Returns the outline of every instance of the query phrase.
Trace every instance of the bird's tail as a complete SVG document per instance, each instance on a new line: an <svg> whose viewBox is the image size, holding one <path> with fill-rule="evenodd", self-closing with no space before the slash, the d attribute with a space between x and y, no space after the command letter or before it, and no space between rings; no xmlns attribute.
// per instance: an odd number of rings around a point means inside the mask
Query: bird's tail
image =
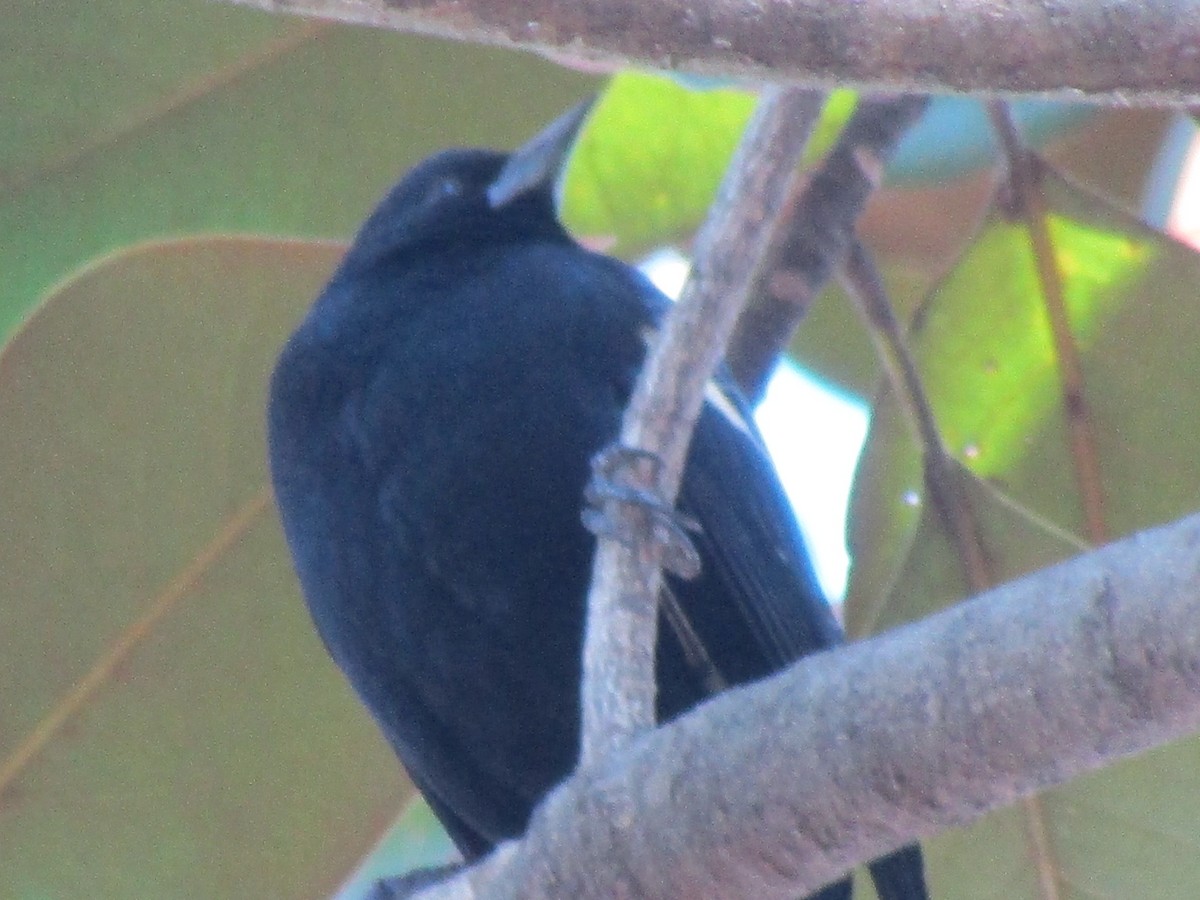
<svg viewBox="0 0 1200 900"><path fill-rule="evenodd" d="M913 844L873 861L869 867L879 900L928 900L928 892L925 882L921 852L917 845Z"/></svg>

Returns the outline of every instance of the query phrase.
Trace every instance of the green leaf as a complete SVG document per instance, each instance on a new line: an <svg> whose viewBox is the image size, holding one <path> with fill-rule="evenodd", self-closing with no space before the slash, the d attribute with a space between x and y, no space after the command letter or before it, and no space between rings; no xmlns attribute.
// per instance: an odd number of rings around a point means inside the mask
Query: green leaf
<svg viewBox="0 0 1200 900"><path fill-rule="evenodd" d="M571 157L563 188L563 218L572 230L591 237L606 237L615 241L614 252L625 253L677 238L694 228L703 216L755 104L754 94L730 89L694 91L665 76L628 72L613 77L597 105Z"/></svg>
<svg viewBox="0 0 1200 900"><path fill-rule="evenodd" d="M938 417L944 439L953 451L962 453L971 469L982 476L1003 474L1027 452L1025 437L1057 409L1059 394L1056 360L1025 228L994 220L940 289L937 298L922 318L920 345L937 349L921 356L926 387L937 400ZM1113 230L1106 224L1095 225L1063 215L1051 215L1048 224L1064 286L1064 299L1077 341L1086 354L1106 325L1126 301L1158 252L1151 236Z"/></svg>
<svg viewBox="0 0 1200 900"><path fill-rule="evenodd" d="M614 76L597 104L567 167L563 191L563 219L575 233L603 241L610 251L624 256L685 237L701 223L757 100L752 93L727 88L702 90L688 88L668 76L629 71ZM809 162L827 151L852 111L857 98L851 91L837 91L832 94L810 142Z"/></svg>
<svg viewBox="0 0 1200 900"><path fill-rule="evenodd" d="M0 695L5 698L0 744L0 897L311 896L327 894L357 862L412 791L392 754L322 648L305 611L270 503L264 460L263 413L267 372L284 337L318 289L340 251L339 246L229 239L146 245L108 259L57 290L0 356L0 506L12 524L0 546Z"/></svg>
<svg viewBox="0 0 1200 900"><path fill-rule="evenodd" d="M1075 554L1084 546L1075 471L1060 410L1057 373L1026 232L996 212L916 317L911 341L938 425L963 469L967 496L996 582L1007 580ZM1108 520L1114 536L1172 519L1200 505L1200 423L1191 411L1200 365L1200 306L1195 303L1200 257L1067 183L1050 177L1046 182L1052 234L1072 324L1083 356L1087 393L1099 451ZM1040 797L1040 811L1018 806L927 843L935 895L966 898L1042 896L1031 873L1042 870L1076 896L1194 896L1200 893L1200 869L1168 861L1196 855L1200 839L1181 825L1193 812L1200 741L1191 739L1084 778ZM969 593L962 566L922 493L921 462L897 401L886 389L879 396L852 503L853 570L847 606L847 626L856 635L932 613ZM1049 854L1036 857L1023 833L1032 815L1049 834Z"/></svg>
<svg viewBox="0 0 1200 900"><path fill-rule="evenodd" d="M411 165L434 151L453 145L511 146L520 142L597 82L529 56L363 28L352 28L194 0L150 5L123 0L95 4L23 3L0 34L0 69L5 87L0 106L0 272L0 346L52 287L94 258L144 240L207 232L238 232L343 238L350 236L379 196ZM517 103L484 103L499 86L537 82L534 99Z"/></svg>

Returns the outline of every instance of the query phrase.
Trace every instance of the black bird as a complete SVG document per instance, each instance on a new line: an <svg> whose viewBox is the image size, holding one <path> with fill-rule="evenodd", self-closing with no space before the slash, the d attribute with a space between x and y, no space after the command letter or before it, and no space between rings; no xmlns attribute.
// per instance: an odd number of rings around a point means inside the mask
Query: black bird
<svg viewBox="0 0 1200 900"><path fill-rule="evenodd" d="M326 644L467 861L521 832L538 800L573 769L577 758L583 607L595 541L580 520L591 456L614 440L651 332L669 303L642 275L624 263L583 249L568 236L556 218L552 184L587 109L580 106L512 156L481 150L447 150L419 164L387 194L362 227L333 277L283 350L269 386L269 454L277 503L308 607ZM668 721L723 686L763 677L805 654L837 644L843 636L813 576L805 546L742 400L726 380L713 387L696 429L678 504L697 523L701 574L692 580L669 578L657 659L659 716ZM925 900L921 856L915 845L876 861L871 869L882 900ZM819 900L844 900L851 892L849 879L821 890Z"/></svg>

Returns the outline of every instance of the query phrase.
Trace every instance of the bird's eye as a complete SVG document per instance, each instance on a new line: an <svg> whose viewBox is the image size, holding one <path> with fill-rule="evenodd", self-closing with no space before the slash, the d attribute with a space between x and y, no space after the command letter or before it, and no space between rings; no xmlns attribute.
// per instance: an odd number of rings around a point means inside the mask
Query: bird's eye
<svg viewBox="0 0 1200 900"><path fill-rule="evenodd" d="M447 176L437 179L431 186L427 195L426 203L433 205L462 194L463 190L462 182L456 178Z"/></svg>

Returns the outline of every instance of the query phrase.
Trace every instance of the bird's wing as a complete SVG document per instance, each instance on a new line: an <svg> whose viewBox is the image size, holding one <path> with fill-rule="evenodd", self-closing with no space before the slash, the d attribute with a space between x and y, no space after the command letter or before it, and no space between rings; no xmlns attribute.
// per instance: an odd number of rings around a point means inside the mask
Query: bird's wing
<svg viewBox="0 0 1200 900"><path fill-rule="evenodd" d="M737 682L774 671L802 656L841 642L841 631L818 584L793 513L742 399L721 377L712 381L697 425L680 492L680 510L698 520L702 531L694 538L702 558L702 574L693 582L675 582L675 589L686 611L705 601L701 594L711 594L713 604L724 607L725 623L714 628L696 624L718 667L722 669L724 632L744 627L761 653L761 671L727 672L728 680Z"/></svg>

